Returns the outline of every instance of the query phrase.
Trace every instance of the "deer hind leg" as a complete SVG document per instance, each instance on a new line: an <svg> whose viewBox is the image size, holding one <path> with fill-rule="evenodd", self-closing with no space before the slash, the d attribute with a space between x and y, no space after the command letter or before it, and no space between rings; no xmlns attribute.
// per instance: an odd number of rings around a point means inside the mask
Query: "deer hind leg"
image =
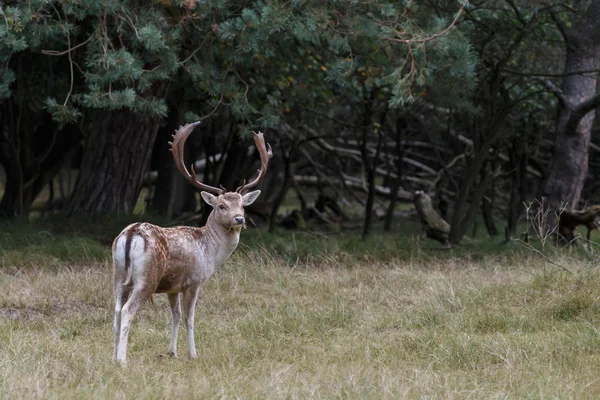
<svg viewBox="0 0 600 400"><path fill-rule="evenodd" d="M121 282L115 282L115 287L114 291L115 299L115 309L113 330L114 332L114 345L113 362L118 360L117 358L120 340L121 322L121 313L123 306L126 302L129 295L130 289L122 284Z"/></svg>
<svg viewBox="0 0 600 400"><path fill-rule="evenodd" d="M184 310L187 335L189 358L197 358L197 355L195 347L194 334L194 318L195 306L198 295L199 285L198 286L187 288L183 293L183 306Z"/></svg>
<svg viewBox="0 0 600 400"><path fill-rule="evenodd" d="M134 287L130 297L121 309L121 317L119 344L117 352L117 361L124 365L126 362L126 357L128 341L128 335L131 325L132 320L136 313L145 302L150 299L153 291L146 288L139 289Z"/></svg>
<svg viewBox="0 0 600 400"><path fill-rule="evenodd" d="M177 357L177 346L178 332L180 323L181 313L180 297L180 293L172 293L167 295L169 302L171 310L172 322L172 335L170 344L168 350L168 354L174 357Z"/></svg>

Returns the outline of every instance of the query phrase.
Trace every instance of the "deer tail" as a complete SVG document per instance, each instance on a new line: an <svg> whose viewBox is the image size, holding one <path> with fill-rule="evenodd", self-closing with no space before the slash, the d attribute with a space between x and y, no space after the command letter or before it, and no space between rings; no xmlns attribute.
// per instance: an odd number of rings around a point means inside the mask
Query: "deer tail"
<svg viewBox="0 0 600 400"><path fill-rule="evenodd" d="M124 255L126 278L123 284L126 286L130 285L132 282L132 271L133 269L131 265L131 248L133 237L137 233L137 229L140 224L139 223L132 226L127 233L126 241L125 246L125 255Z"/></svg>

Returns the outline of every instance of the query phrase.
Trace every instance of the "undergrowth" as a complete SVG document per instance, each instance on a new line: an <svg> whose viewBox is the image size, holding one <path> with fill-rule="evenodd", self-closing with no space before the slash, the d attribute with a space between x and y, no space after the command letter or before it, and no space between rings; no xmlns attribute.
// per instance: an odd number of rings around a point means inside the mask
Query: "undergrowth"
<svg viewBox="0 0 600 400"><path fill-rule="evenodd" d="M359 230L349 230L342 232L318 229L301 231L278 230L273 235L259 228L250 228L243 231L238 251L247 251L253 249L262 249L281 258L283 264L290 266L305 265L317 260L329 258L353 259L371 262L383 262L395 260L421 261L431 259L449 259L457 257L478 260L488 256L532 252L515 242L503 243L501 239L486 238L450 249L435 242L421 237L418 222L407 221L393 232L387 233L378 228L364 241ZM170 226L166 221L154 216L147 216L143 219L132 217L104 216L100 218L57 219L50 218L41 222L31 223L19 220L0 222L0 267L50 264L63 261L81 263L110 259L110 248L114 239L124 227L131 223L142 221L154 223L161 226Z"/></svg>

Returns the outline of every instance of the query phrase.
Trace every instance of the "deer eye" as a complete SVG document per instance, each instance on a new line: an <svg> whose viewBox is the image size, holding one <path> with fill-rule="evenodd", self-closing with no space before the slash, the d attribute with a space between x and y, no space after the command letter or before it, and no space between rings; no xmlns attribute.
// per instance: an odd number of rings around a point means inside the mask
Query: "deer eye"
<svg viewBox="0 0 600 400"><path fill-rule="evenodd" d="M220 210L226 210L226 206L222 204L220 204L219 207Z"/></svg>

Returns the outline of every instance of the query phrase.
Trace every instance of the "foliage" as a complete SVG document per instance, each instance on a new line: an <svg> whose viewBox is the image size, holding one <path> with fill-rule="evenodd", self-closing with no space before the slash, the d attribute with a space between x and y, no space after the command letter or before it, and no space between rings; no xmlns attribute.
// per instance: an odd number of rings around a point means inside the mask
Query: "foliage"
<svg viewBox="0 0 600 400"><path fill-rule="evenodd" d="M0 160L18 188L31 187L42 168L31 160L45 157L45 153L24 154L28 148L53 147L69 125L82 137L89 137L89 125L99 126L93 118L127 110L148 119L147 131L170 130L184 120L207 120L202 140L204 155L231 150L232 134L247 135L251 129L268 129L277 153L288 151L289 172L300 166L302 175L346 175L363 188L381 180L390 192L396 174L398 188L406 193L424 189L447 197L451 210L454 242L458 242L472 225L482 199L491 197L489 190L502 194L517 191L517 164L542 180L550 155L547 144L553 128L555 99L541 81L527 74L539 71L559 75L563 50L556 18L567 21L562 3L517 1L494 4L448 0L432 2L304 1L151 1L30 0L1 5L0 42L0 103L4 115L17 115L19 120L3 119L0 143L11 155ZM511 214L520 215L517 205L533 197L524 187L521 202L502 198L503 214L511 201ZM221 179L228 173L222 164L207 172L207 179ZM281 199L292 184L281 183ZM395 146L393 140L424 147ZM16 200L23 196L11 189L6 191ZM331 149L316 140L320 138L331 141ZM339 183L335 189L349 192L347 185ZM352 156L344 158L342 144ZM43 169L56 172L55 165ZM56 123L46 124L49 116Z"/></svg>
<svg viewBox="0 0 600 400"><path fill-rule="evenodd" d="M151 115L165 116L166 110L164 102L151 96L149 90L155 82L178 78L178 84L191 90L189 99L203 99L201 110L226 103L239 121L272 128L288 102L294 100L280 90L293 85L307 92L303 97L320 96L326 87L331 95L342 87L360 92L366 86L386 87L393 93L392 103L399 104L412 100L414 91L450 73L458 97L472 87L474 59L464 38L456 30L427 46L422 39L446 27L449 22L441 18L429 23L427 8L393 2L335 2L305 1L286 4L275 1L245 3L240 6L237 1L157 2L115 1L48 1L37 0L1 8L5 22L0 28L2 44L0 61L7 66L16 54L26 51L68 58L68 68L61 71L62 86L65 93L58 98L53 96L46 101L46 109L58 120L69 123L82 117L79 108L130 109ZM3 72L0 87L4 99L10 94L9 86L16 79L12 67ZM421 41L414 49L394 42L399 33L413 41ZM375 66L370 74L361 73L370 65Z"/></svg>

